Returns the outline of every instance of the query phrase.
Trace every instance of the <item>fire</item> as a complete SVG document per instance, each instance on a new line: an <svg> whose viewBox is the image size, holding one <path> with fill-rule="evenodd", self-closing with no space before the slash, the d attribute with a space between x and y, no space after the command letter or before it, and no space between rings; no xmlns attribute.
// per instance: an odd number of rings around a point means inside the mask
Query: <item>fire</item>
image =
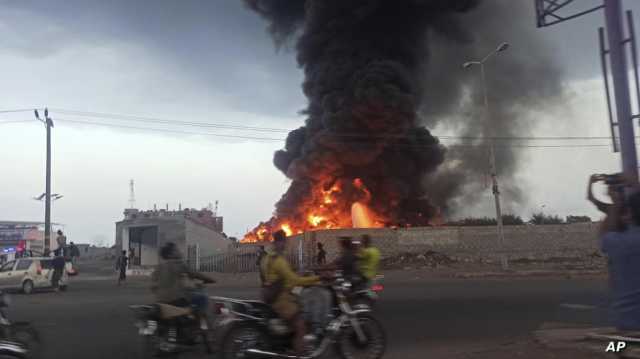
<svg viewBox="0 0 640 359"><path fill-rule="evenodd" d="M289 236L293 234L293 232L290 225L288 224L283 224L281 227L281 229L285 232L287 236Z"/></svg>
<svg viewBox="0 0 640 359"><path fill-rule="evenodd" d="M374 219L367 206L359 202L357 202L352 205L352 220L353 228L370 228L374 227Z"/></svg>
<svg viewBox="0 0 640 359"><path fill-rule="evenodd" d="M312 226L316 227L320 225L325 219L324 217L315 215L309 215L308 220L308 221Z"/></svg>
<svg viewBox="0 0 640 359"><path fill-rule="evenodd" d="M270 221L261 224L243 238L242 242L252 242L270 240L270 233L282 229L288 236L312 230L346 228L375 228L387 226L388 220L374 209L370 205L373 194L367 187L362 179L354 178L350 180L346 179L319 181L312 189L309 200L302 208L298 208L295 214L285 218L274 217Z"/></svg>
<svg viewBox="0 0 640 359"><path fill-rule="evenodd" d="M323 199L323 203L326 204L331 204L335 202L334 195L336 193L340 192L340 188L338 185L334 185L328 190L322 190Z"/></svg>

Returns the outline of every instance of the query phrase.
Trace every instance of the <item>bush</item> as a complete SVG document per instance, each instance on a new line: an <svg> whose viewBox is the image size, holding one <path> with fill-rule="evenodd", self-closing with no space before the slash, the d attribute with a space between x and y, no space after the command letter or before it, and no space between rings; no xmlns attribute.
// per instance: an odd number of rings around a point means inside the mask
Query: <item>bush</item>
<svg viewBox="0 0 640 359"><path fill-rule="evenodd" d="M592 219L588 216L575 216L571 215L566 217L566 223L591 223L592 221Z"/></svg>
<svg viewBox="0 0 640 359"><path fill-rule="evenodd" d="M531 219L530 219L529 223L536 225L543 225L562 224L564 223L563 219L556 215L549 215L542 213L544 212L538 212L540 213L535 213L533 214Z"/></svg>
<svg viewBox="0 0 640 359"><path fill-rule="evenodd" d="M484 217L480 218L469 217L456 222L447 223L449 225L464 226L494 226L498 224L495 218ZM502 215L503 225L520 225L525 224L521 217L516 215L510 214Z"/></svg>

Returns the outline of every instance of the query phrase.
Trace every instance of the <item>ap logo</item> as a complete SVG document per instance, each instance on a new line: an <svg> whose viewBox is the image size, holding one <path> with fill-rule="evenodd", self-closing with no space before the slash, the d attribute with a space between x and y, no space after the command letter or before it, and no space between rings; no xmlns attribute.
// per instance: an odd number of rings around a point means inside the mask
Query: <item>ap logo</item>
<svg viewBox="0 0 640 359"><path fill-rule="evenodd" d="M618 342L610 341L607 346L605 352L619 352L623 351L626 347L626 342L622 341L616 341Z"/></svg>

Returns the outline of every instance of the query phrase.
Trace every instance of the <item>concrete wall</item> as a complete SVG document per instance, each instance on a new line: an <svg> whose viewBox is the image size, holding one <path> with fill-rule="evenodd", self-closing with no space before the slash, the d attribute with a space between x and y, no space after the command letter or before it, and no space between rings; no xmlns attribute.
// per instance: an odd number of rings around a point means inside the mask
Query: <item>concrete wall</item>
<svg viewBox="0 0 640 359"><path fill-rule="evenodd" d="M225 252L231 242L221 234L210 228L194 222L190 220L186 220L185 225L187 246L198 245L200 250L200 256L208 256Z"/></svg>
<svg viewBox="0 0 640 359"><path fill-rule="evenodd" d="M597 232L597 224L587 223L579 224L553 225L504 226L505 241L503 246L499 243L496 227L428 227L401 229L350 229L315 231L292 237L290 248L296 247L299 240L303 240L305 261L314 258L316 243L323 243L328 254L328 261L338 255L338 236L350 236L355 238L368 233L385 257L407 252L424 252L432 250L463 259L476 260L498 260L503 253L510 259L547 259L557 257L580 257L599 251Z"/></svg>

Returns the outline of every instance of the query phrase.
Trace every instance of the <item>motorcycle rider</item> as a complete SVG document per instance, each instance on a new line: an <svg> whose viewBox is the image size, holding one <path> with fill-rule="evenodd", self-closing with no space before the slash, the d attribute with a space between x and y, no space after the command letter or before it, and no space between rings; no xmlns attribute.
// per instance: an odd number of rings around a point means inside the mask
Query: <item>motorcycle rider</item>
<svg viewBox="0 0 640 359"><path fill-rule="evenodd" d="M320 277L316 276L300 276L296 274L284 256L286 245L286 233L280 230L272 234L273 240L274 251L268 254L266 258L262 261L263 271L265 274L265 286L273 288L278 292L273 295L274 299L270 304L272 308L283 320L287 321L294 331L293 348L297 355L303 355L304 351L304 337L307 331L304 319L295 296L291 291L295 286L311 286L320 283Z"/></svg>
<svg viewBox="0 0 640 359"><path fill-rule="evenodd" d="M360 272L369 283L369 284L374 281L377 274L380 258L380 253L379 249L372 245L370 236L366 234L361 236L362 246L358 253Z"/></svg>
<svg viewBox="0 0 640 359"><path fill-rule="evenodd" d="M344 236L339 238L340 249L341 251L340 256L330 264L323 266L318 269L319 271L336 270L341 270L344 278L351 282L354 287L361 285L364 281L362 274L359 267L359 260L356 248L351 237Z"/></svg>
<svg viewBox="0 0 640 359"><path fill-rule="evenodd" d="M180 252L174 243L170 242L161 248L160 252L160 256L162 260L152 275L152 289L158 303L163 303L181 307L187 307L194 304L203 314L205 311L208 297L204 294L191 290L189 280L200 280L206 283L215 283L216 281L212 278L203 274L192 271L184 262Z"/></svg>

